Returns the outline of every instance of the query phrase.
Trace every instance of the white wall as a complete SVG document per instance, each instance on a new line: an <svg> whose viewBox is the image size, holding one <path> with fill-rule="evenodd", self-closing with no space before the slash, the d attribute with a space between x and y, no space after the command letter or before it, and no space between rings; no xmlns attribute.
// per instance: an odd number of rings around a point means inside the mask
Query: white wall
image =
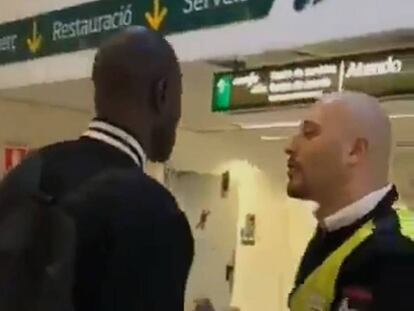
<svg viewBox="0 0 414 311"><path fill-rule="evenodd" d="M195 243L195 256L187 286L185 310L190 311L194 310L195 301L208 298L213 305L216 311L227 311L231 297L230 287L225 277L226 267L231 261L236 245L236 239L238 208L238 191L232 191L233 187L231 185L227 196L223 197L221 191L221 176L215 176L211 174L200 174L193 172L182 172L172 174L168 184L175 195L180 206L184 209L194 235ZM210 214L204 228L197 228L203 210L208 210Z"/></svg>
<svg viewBox="0 0 414 311"><path fill-rule="evenodd" d="M256 245L252 247L239 244L236 260L236 279L233 301L233 305L247 311L260 310L266 311L287 310L287 297L291 289L298 262L302 255L304 247L310 236L313 226L310 210L306 205L291 201L284 196L284 181L280 178L259 170L247 164L237 165L237 169L239 185L240 209L239 228L243 225L245 215L252 213L256 215L257 226L256 239Z"/></svg>
<svg viewBox="0 0 414 311"><path fill-rule="evenodd" d="M55 108L50 106L20 102L16 102L8 100L0 99L0 146L11 145L26 145L30 148L37 148L44 145L64 139L76 138L86 127L91 116L87 113L61 108ZM0 154L0 160L3 164L3 151ZM3 171L3 165L0 165L0 171Z"/></svg>
<svg viewBox="0 0 414 311"><path fill-rule="evenodd" d="M232 300L232 305L239 307L243 311L277 311L286 310L287 295L290 291L298 262L314 227L314 223L309 204L288 199L285 193L286 177L286 171L283 152L283 143L263 143L254 135L248 133L208 135L196 134L185 132L180 134L175 154L171 164L178 169L188 169L219 174L229 169L231 173L231 178L237 185L239 208L238 226L237 235L243 226L246 214L252 213L256 215L257 226L255 246L242 246L238 235L236 258L236 267L235 282Z"/></svg>

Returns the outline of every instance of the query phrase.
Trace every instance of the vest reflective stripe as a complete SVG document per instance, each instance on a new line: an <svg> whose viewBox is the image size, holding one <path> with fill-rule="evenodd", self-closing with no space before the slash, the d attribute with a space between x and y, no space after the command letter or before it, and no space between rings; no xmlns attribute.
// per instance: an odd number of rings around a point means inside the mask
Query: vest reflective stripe
<svg viewBox="0 0 414 311"><path fill-rule="evenodd" d="M399 219L401 234L410 239L414 241L414 212L410 210L405 209L403 210L399 210L397 213Z"/></svg>
<svg viewBox="0 0 414 311"><path fill-rule="evenodd" d="M329 311L332 304L335 298L335 285L342 263L352 252L356 248L373 233L374 227L372 221L363 226L325 260L321 266L316 269L294 293L290 302L290 309L293 311Z"/></svg>

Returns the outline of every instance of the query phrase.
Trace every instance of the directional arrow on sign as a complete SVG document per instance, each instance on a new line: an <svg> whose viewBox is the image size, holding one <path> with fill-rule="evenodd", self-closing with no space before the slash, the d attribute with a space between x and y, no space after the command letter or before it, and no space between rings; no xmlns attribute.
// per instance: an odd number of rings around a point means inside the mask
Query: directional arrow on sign
<svg viewBox="0 0 414 311"><path fill-rule="evenodd" d="M27 39L27 43L28 47L32 54L36 54L39 49L41 48L42 41L42 37L39 33L38 35L37 24L37 23L35 20L33 23L33 28L32 37Z"/></svg>
<svg viewBox="0 0 414 311"><path fill-rule="evenodd" d="M222 93L223 92L225 87L225 83L223 79L220 79L217 84L217 88L220 93Z"/></svg>
<svg viewBox="0 0 414 311"><path fill-rule="evenodd" d="M223 93L225 90L227 86L227 84L225 80L224 79L220 79L217 84L217 86L219 93Z"/></svg>
<svg viewBox="0 0 414 311"><path fill-rule="evenodd" d="M230 75L225 75L223 76L216 76L217 82L215 83L216 89L214 93L213 100L213 111L227 111L229 107L231 98L231 93L232 81L233 77Z"/></svg>
<svg viewBox="0 0 414 311"><path fill-rule="evenodd" d="M145 15L147 22L148 22L152 29L157 31L160 29L161 25L168 13L168 9L166 7L160 8L160 0L154 0L153 7L153 13L147 12Z"/></svg>

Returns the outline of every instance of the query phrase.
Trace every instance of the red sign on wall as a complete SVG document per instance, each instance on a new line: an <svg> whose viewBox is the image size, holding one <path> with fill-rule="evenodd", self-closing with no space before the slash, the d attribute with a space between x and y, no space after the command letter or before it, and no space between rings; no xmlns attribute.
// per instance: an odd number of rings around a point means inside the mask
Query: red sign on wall
<svg viewBox="0 0 414 311"><path fill-rule="evenodd" d="M28 153L28 148L23 146L6 146L4 150L4 164L5 172L9 171L18 165Z"/></svg>

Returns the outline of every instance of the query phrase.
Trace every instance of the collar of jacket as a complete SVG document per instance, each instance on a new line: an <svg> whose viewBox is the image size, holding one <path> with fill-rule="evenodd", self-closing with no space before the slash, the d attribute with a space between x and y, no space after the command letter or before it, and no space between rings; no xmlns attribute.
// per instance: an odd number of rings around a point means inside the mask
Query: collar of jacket
<svg viewBox="0 0 414 311"><path fill-rule="evenodd" d="M146 155L142 147L138 141L131 135L122 129L105 121L97 120L93 120L89 125L88 130L81 136L101 141L112 146L122 152L128 155L138 166L143 167L146 161Z"/></svg>
<svg viewBox="0 0 414 311"><path fill-rule="evenodd" d="M368 194L359 200L349 205L344 207L340 210L331 216L327 217L321 221L320 226L327 230L329 232L335 231L342 228L353 224L359 220L363 218L376 208L383 200L393 189L393 184L389 184L384 187Z"/></svg>

